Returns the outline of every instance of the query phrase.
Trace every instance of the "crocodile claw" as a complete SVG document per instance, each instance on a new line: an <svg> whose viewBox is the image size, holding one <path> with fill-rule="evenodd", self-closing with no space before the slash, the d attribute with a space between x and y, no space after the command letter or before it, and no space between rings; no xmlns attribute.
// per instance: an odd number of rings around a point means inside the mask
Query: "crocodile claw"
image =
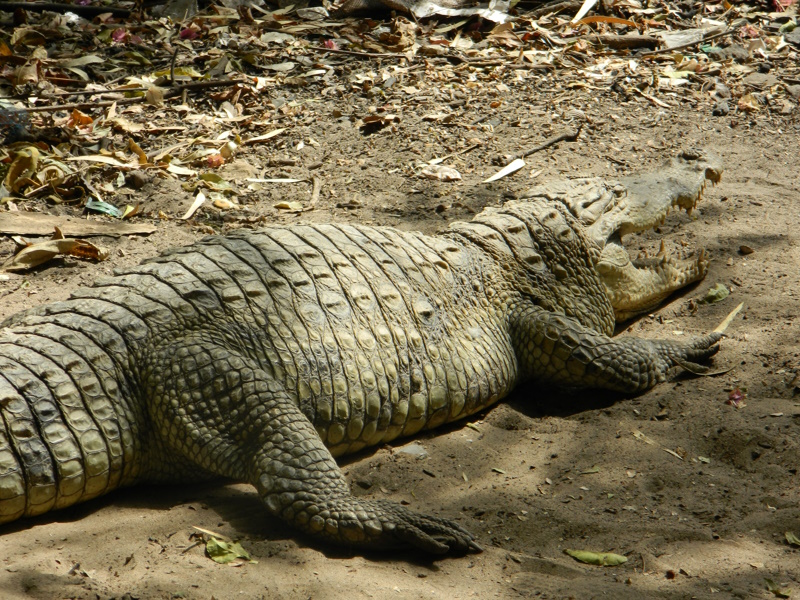
<svg viewBox="0 0 800 600"><path fill-rule="evenodd" d="M690 372L697 374L704 374L708 372L708 367L700 363L715 355L719 350L719 342L725 335L716 331L707 335L697 337L685 342L669 342L664 346L665 357L668 364L667 368L674 366L679 366Z"/></svg>
<svg viewBox="0 0 800 600"><path fill-rule="evenodd" d="M385 515L380 524L384 534L388 534L401 545L419 549L431 554L444 554L448 553L463 554L470 552L482 552L483 548L478 544L471 533L453 521L439 517L420 514L407 509L390 501L379 501L379 505ZM386 540L380 539L379 544L396 545Z"/></svg>

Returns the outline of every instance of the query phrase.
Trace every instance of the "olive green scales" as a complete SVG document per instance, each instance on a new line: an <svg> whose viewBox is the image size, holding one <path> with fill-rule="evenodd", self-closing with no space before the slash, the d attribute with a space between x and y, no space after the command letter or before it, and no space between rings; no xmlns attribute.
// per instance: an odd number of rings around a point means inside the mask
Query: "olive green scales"
<svg viewBox="0 0 800 600"><path fill-rule="evenodd" d="M454 223L445 234L430 236L382 227L323 225L276 227L207 238L101 280L64 301L35 308L9 318L0 329L0 523L65 507L135 483L191 481L220 475L253 484L268 512L318 538L361 547L415 546L433 553L478 549L472 535L448 519L418 514L391 501L354 498L333 458L466 417L500 400L524 379L641 393L666 378L669 368L705 360L718 350L719 333L679 342L612 336L616 321L651 309L675 290L703 277L709 263L702 250L687 260L666 255L630 260L620 241L623 235L659 225L671 207L693 209L708 181L719 181L721 165L703 152L688 151L653 173L609 183L594 178L546 184L499 208L488 208L469 223Z"/></svg>

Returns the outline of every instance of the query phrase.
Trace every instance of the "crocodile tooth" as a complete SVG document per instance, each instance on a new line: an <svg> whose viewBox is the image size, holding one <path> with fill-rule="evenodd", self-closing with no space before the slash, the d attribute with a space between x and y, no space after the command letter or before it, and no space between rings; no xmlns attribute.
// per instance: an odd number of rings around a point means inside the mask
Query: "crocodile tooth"
<svg viewBox="0 0 800 600"><path fill-rule="evenodd" d="M661 241L660 249L656 257L660 260L661 265L665 265L673 262L671 255L667 251L666 246L664 240Z"/></svg>

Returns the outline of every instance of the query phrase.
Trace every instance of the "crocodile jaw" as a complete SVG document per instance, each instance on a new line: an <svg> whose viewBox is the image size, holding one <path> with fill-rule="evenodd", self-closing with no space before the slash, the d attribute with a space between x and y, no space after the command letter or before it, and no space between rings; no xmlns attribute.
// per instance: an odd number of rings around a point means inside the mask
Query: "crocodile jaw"
<svg viewBox="0 0 800 600"><path fill-rule="evenodd" d="M663 240L661 250L655 258L644 257L631 261L626 250L616 243L609 243L604 249L596 269L604 284L615 314L615 321L619 323L655 309L671 294L684 287L705 277L709 264L709 260L704 250L699 250L694 258L686 259L679 259L666 252Z"/></svg>
<svg viewBox="0 0 800 600"><path fill-rule="evenodd" d="M700 200L707 184L719 182L723 172L720 160L714 156L698 150L686 150L656 171L620 179L614 200L606 206L604 212L587 229L592 239L601 248L616 238L657 227L663 224L673 206L690 214Z"/></svg>
<svg viewBox="0 0 800 600"><path fill-rule="evenodd" d="M602 249L596 269L604 284L615 312L617 323L652 310L675 291L703 278L707 272L709 261L704 251L700 249L692 259L678 259L666 252L663 240L659 254L653 258L644 257L632 261L622 245L622 236L662 225L673 206L690 214L700 200L707 184L720 182L722 173L721 162L714 157L699 151L685 151L657 172L623 179L621 183L625 190L594 224L588 227L591 236Z"/></svg>

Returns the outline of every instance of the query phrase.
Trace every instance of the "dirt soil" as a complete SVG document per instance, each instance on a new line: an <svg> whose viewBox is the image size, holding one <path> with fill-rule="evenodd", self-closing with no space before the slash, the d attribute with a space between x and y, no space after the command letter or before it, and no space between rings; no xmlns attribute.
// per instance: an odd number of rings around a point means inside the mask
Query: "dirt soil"
<svg viewBox="0 0 800 600"><path fill-rule="evenodd" d="M712 366L723 375L700 377L676 372L669 381L634 399L591 391L569 392L521 386L505 402L461 424L352 456L343 467L356 495L397 500L416 510L455 519L477 536L484 553L430 560L415 553L364 555L320 546L266 515L251 487L234 483L128 488L83 505L1 527L0 594L3 598L305 598L771 598L765 578L794 595L800 594L800 549L786 542L785 532L800 534L800 238L799 117L797 103L785 114L766 110L711 116L712 98L662 94L663 106L646 97L592 84L562 87L559 72L500 70L467 93L436 85L437 68L422 61L415 63L417 95L403 103L402 118L368 134L347 116L370 114L371 107L399 102L404 93L396 88L379 101L345 86L340 94L323 95L315 85L273 92L267 107L290 103L294 112L273 110L289 129L270 145L246 145L218 172L238 186L238 210L203 207L190 221L179 220L193 199L176 178L152 173L143 188L126 190L128 203L142 202L144 213L136 220L157 225L153 235L91 238L110 249L110 259L98 264L67 258L0 280L0 318L37 304L64 299L76 288L174 245L258 223L340 222L384 225L434 232L550 178L591 175L612 177L652 168L684 147L699 146L720 154L726 169L721 184L707 191L695 214L673 214L661 228L626 240L633 253L656 250L661 239L678 252L704 246L714 258L706 279L620 331L644 337L685 337L713 330L738 303L744 304ZM235 568L211 562L194 536L197 526L240 541L256 562ZM522 151L581 123L580 137L532 154L523 170L490 185L480 182L498 170L497 158ZM462 180L447 183L419 177L415 164L474 147L445 161L461 172ZM629 558L625 565L606 568L581 564L564 554L565 549L613 551ZM182 111L142 107L131 119L180 126ZM343 71L395 69L398 61L342 58ZM713 305L699 302L716 282L730 288L730 297ZM246 177L295 178L305 181L247 188ZM32 203L19 209L78 215L69 208ZM13 241L0 239L0 261L15 251ZM303 213L274 208L281 201L302 203ZM156 134L140 141L148 152L162 144ZM444 107L454 118L426 120L427 115ZM312 177L322 185L317 202L310 204ZM746 395L739 408L728 402L737 389ZM424 458L402 451L410 444L424 448Z"/></svg>

